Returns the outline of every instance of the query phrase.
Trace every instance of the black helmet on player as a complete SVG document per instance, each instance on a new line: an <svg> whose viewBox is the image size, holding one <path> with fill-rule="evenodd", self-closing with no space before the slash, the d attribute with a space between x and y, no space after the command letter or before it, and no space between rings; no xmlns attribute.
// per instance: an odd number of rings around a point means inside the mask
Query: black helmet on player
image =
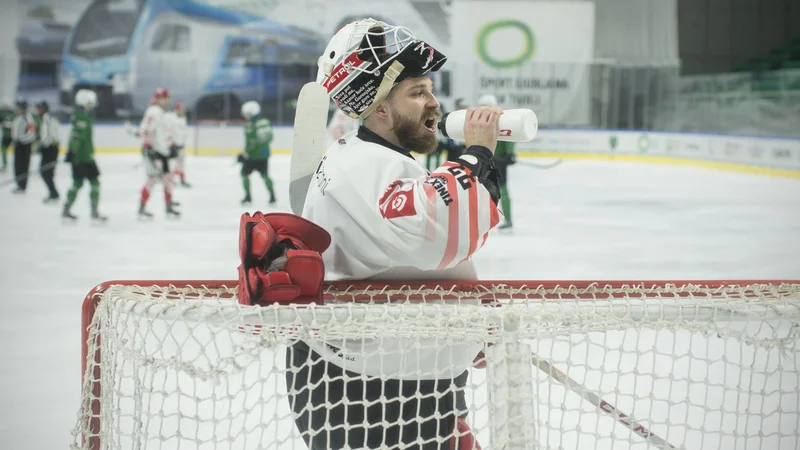
<svg viewBox="0 0 800 450"><path fill-rule="evenodd" d="M347 24L334 35L318 62L317 82L323 85L327 90L329 95L343 112L354 118L365 118L371 114L377 102L385 98L394 87L406 78L426 75L431 72L439 70L446 60L446 56L416 37L409 29L399 26L391 26L384 22L369 18Z"/></svg>
<svg viewBox="0 0 800 450"><path fill-rule="evenodd" d="M43 100L42 100L35 104L35 106L36 108L41 110L44 112L49 112L49 105L47 101Z"/></svg>

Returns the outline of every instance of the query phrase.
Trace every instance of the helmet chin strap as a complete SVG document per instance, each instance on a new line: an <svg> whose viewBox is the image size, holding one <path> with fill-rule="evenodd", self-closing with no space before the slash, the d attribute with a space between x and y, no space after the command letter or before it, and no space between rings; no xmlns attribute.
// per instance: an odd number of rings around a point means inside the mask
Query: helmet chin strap
<svg viewBox="0 0 800 450"><path fill-rule="evenodd" d="M384 75L376 93L375 99L360 115L355 113L347 113L351 118L356 119L360 118L365 119L374 111L377 106L378 102L386 98L393 87L396 79L400 76L404 68L403 64L396 60L395 59L389 67Z"/></svg>

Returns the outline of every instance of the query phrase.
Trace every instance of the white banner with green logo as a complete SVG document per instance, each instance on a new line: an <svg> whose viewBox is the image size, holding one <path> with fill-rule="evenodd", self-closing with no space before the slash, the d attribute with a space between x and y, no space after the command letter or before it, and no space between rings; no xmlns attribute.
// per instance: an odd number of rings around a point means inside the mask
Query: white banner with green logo
<svg viewBox="0 0 800 450"><path fill-rule="evenodd" d="M588 125L590 121L590 70L594 45L594 4L589 2L546 2L496 1L490 2L462 1L454 2L450 24L452 41L451 54L445 66L452 72L454 96L474 105L483 94L494 94L503 108L529 108L536 112L542 125Z"/></svg>

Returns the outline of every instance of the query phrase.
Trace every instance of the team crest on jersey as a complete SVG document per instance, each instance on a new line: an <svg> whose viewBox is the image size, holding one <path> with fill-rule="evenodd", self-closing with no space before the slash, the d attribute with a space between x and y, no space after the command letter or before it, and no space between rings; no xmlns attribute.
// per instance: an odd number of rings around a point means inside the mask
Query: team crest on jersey
<svg viewBox="0 0 800 450"><path fill-rule="evenodd" d="M398 180L391 184L386 190L379 203L382 216L387 219L392 219L402 217L415 216L416 212L414 204L414 186L402 187L402 182Z"/></svg>

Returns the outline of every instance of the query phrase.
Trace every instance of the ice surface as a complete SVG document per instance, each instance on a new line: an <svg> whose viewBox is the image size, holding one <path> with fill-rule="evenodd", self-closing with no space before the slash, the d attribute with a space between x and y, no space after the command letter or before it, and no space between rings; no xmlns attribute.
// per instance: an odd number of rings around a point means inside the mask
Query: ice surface
<svg viewBox="0 0 800 450"><path fill-rule="evenodd" d="M192 189L177 188L175 196L182 204L183 217L176 221L164 218L162 190L157 186L148 206L156 216L152 222L138 222L136 214L144 174L137 155L100 155L97 160L101 171L101 210L111 218L105 226L94 226L89 223L88 184L84 186L72 211L81 217L75 225L64 225L60 220L61 205L42 205L46 190L38 175L30 180L26 195L13 195L9 186L0 193L0 279L6 288L0 304L0 430L6 438L2 448L23 449L67 448L79 404L80 372L80 306L85 293L97 283L112 279L234 279L238 262L237 241L239 215L245 211L268 210L266 189L255 174L252 178L254 205L245 208L238 205L243 194L238 169L232 158L189 157L187 172ZM509 184L513 205L514 230L494 233L475 259L483 279L800 279L800 180L786 179L677 166L570 160L552 170L541 170L519 165L511 167ZM278 210L288 211L288 156L274 156L269 167L278 192ZM62 163L57 170L57 183L63 198L70 183L70 168ZM8 170L0 180L10 179Z"/></svg>

